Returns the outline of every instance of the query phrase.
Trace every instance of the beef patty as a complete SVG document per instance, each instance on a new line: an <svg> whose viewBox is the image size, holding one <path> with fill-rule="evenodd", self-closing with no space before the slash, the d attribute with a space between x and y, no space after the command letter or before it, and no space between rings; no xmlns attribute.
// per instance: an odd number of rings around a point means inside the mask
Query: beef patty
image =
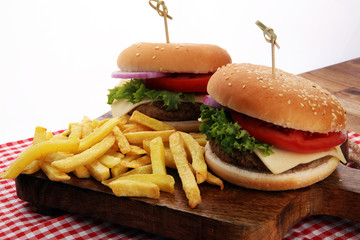
<svg viewBox="0 0 360 240"><path fill-rule="evenodd" d="M200 116L201 112L200 109L201 103L182 102L178 105L178 109L176 110L167 111L165 106L160 102L152 102L154 103L149 103L140 105L131 111L130 114L131 115L133 111L137 110L142 113L153 118L164 121L180 121L197 120Z"/></svg>
<svg viewBox="0 0 360 240"><path fill-rule="evenodd" d="M239 166L252 169L253 170L257 170L263 172L270 172L257 155L248 151L242 151L244 152L236 151L233 154L227 153L221 150L221 146L220 143L215 143L215 139L214 141L213 139L209 141L210 146L213 152L221 159L225 162L232 164L236 166Z"/></svg>

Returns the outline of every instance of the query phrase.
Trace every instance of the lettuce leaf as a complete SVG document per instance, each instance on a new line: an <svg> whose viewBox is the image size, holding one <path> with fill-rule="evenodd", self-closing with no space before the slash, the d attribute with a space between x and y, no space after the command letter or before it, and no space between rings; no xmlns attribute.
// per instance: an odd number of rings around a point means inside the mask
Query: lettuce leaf
<svg viewBox="0 0 360 240"><path fill-rule="evenodd" d="M201 117L203 122L200 126L200 132L207 135L207 140L214 139L216 143L220 143L221 149L225 152L231 154L235 151L246 151L253 152L255 148L260 149L265 157L271 154L273 146L261 142L257 140L249 134L249 132L241 128L239 124L232 122L230 113L226 109L215 108L205 105L201 105Z"/></svg>
<svg viewBox="0 0 360 240"><path fill-rule="evenodd" d="M115 100L119 100L126 99L130 102L134 103L138 103L146 97L150 98L153 102L158 101L162 101L167 111L173 110L177 110L178 106L181 101L189 101L193 103L195 102L195 98L194 94L188 93L174 92L163 90L151 90L146 87L141 79L132 79L122 86L113 88L114 89L109 89L108 100L107 104L112 104Z"/></svg>

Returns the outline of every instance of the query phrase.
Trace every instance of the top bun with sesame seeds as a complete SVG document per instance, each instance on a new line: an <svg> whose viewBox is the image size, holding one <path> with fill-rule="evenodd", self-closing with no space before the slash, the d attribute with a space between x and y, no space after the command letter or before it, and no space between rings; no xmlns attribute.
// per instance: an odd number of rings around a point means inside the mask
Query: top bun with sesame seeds
<svg viewBox="0 0 360 240"><path fill-rule="evenodd" d="M216 71L218 67L222 66L231 62L231 58L227 51L216 45L207 44L179 43L147 43L136 43L123 50L118 57L117 64L122 71L135 72L158 72L181 73L195 73L199 74L212 73Z"/></svg>
<svg viewBox="0 0 360 240"><path fill-rule="evenodd" d="M346 116L345 111L337 99L330 93L313 82L302 77L291 74L276 68L276 75L272 74L272 67L244 63L240 64L233 63L222 67L211 77L208 83L207 89L212 98L222 105L249 116L287 128L311 132L324 133L344 130L346 122Z"/></svg>

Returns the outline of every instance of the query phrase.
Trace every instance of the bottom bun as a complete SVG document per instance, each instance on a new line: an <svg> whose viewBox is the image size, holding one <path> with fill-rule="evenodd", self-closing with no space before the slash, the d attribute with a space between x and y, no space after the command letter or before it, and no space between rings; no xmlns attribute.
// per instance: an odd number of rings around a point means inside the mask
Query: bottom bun
<svg viewBox="0 0 360 240"><path fill-rule="evenodd" d="M199 127L201 123L200 121L194 120L190 120L188 121L163 121L166 123L174 127L177 131L190 132L200 132Z"/></svg>
<svg viewBox="0 0 360 240"><path fill-rule="evenodd" d="M335 170L339 163L338 159L334 157L326 157L316 160L311 164L297 171L290 170L284 173L275 175L270 173L256 172L230 164L223 162L211 149L211 148L208 142L205 147L205 156L208 167L219 177L226 181L236 185L248 188L269 191L274 191L291 190L306 187L322 180L326 178Z"/></svg>

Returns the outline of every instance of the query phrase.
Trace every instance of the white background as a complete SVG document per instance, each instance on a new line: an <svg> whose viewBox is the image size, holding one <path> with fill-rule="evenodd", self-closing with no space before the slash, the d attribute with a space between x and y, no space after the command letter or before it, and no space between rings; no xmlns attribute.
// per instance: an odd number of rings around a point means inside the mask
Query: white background
<svg viewBox="0 0 360 240"><path fill-rule="evenodd" d="M1 0L0 5L0 102L1 106L0 143L32 137L35 126L41 125L51 131L67 128L69 122L79 122L85 115L91 118L96 118L110 109L106 102L108 89L113 87L118 81L110 78L111 72L117 70L116 59L121 50L136 42L165 42L163 19L151 8L146 0L102 0ZM270 44L265 41L259 28L254 24L258 19L276 31L280 48L276 53L276 67L298 74L355 58L360 57L360 0L305 0L291 1L185 0L165 0L169 13L174 19L168 22L171 42L191 42L216 44L228 50L234 62L250 62L260 64L271 65Z"/></svg>

